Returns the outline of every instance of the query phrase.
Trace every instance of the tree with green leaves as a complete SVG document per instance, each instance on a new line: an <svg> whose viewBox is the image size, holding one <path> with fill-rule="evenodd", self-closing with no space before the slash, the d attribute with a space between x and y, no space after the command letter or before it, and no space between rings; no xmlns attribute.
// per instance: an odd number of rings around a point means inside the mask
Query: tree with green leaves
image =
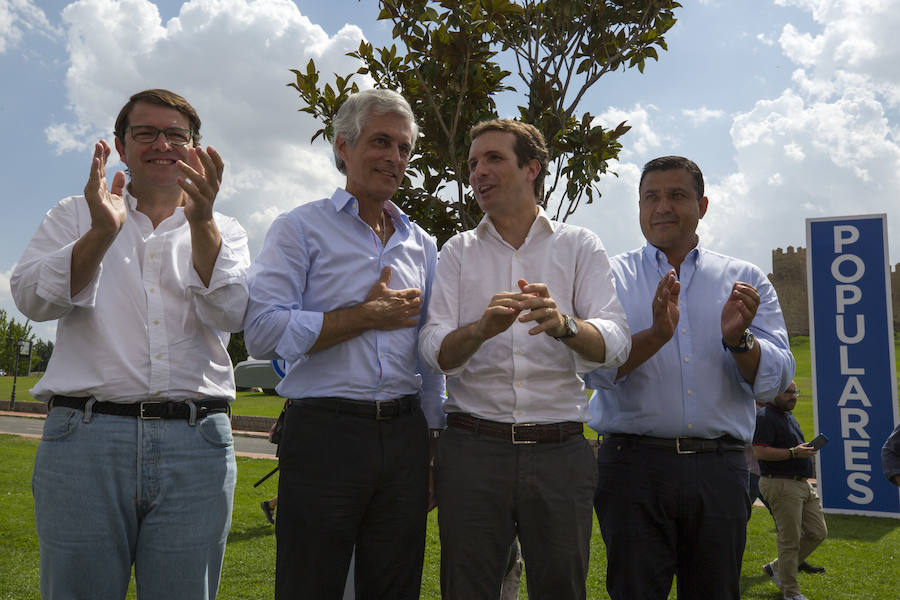
<svg viewBox="0 0 900 600"><path fill-rule="evenodd" d="M304 70L293 70L296 79L288 85L296 89L302 101L301 109L324 123L312 138L332 136L331 121L345 98L359 89L354 76L369 75L376 86L399 90L409 100L423 132L405 180L395 199L404 211L443 242L456 232L474 227L482 215L467 185L468 131L476 122L497 116L497 99L518 90L509 80L513 73L503 68L500 61L514 65L519 87L525 90L518 106L519 118L538 127L546 137L551 156L551 169L541 202L553 218L565 220L583 203L590 204L601 195L596 183L622 148L620 138L630 129L626 122L605 130L590 112L577 110L586 93L604 74L633 66L642 72L648 59L658 60L658 49L667 49L664 34L674 25L677 2L669 0L452 0L380 0L379 19L393 22L393 39L402 46L376 48L364 40L351 55L363 64L354 74L336 75L333 83L320 84L320 75L311 59Z"/></svg>
<svg viewBox="0 0 900 600"><path fill-rule="evenodd" d="M11 375L14 371L16 363L16 355L18 351L17 342L21 340L35 341L30 323L19 323L13 318L9 318L7 313L4 309L0 309L0 368L5 370ZM21 356L18 362L20 376L28 371L28 359ZM34 362L34 352L32 352L32 359Z"/></svg>

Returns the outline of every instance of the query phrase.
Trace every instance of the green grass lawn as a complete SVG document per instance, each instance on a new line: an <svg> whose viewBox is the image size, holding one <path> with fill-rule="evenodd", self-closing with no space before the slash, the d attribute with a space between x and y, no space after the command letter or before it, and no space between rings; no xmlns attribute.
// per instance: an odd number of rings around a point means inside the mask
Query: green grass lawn
<svg viewBox="0 0 900 600"><path fill-rule="evenodd" d="M809 560L828 569L825 575L800 575L801 588L809 598L836 600L895 598L900 587L900 571L894 567L900 557L900 524L897 520L828 514L829 537ZM4 465L0 473L0 497L3 509L0 513L0 600L30 600L38 597L39 558L34 525L30 480L36 440L0 435L0 453ZM238 481L235 497L233 522L227 549L219 598L225 600L270 599L273 593L275 546L274 528L265 521L259 507L260 501L274 494L275 480L254 489L251 484L275 464L269 460L238 458ZM775 557L775 529L765 509L755 507L748 528L748 542L744 557L741 598L747 600L779 600L781 595L762 573L761 565ZM425 565L421 599L439 599L439 548L436 513L431 513L429 520ZM595 521L593 536L588 599L608 598L605 589L605 548Z"/></svg>
<svg viewBox="0 0 900 600"><path fill-rule="evenodd" d="M828 569L825 575L800 575L801 590L811 599L846 600L867 600L896 597L900 588L900 569L894 568L900 556L900 520L828 514L829 537L809 560ZM36 440L0 435L0 507L0 600L29 600L38 597L39 559L34 524L30 480ZM255 489L251 485L275 465L271 460L238 458L238 482L235 497L233 522L227 549L219 598L239 600L268 599L273 596L275 543L274 528L265 521L258 504L275 493L275 478ZM760 566L776 556L775 531L771 519L765 509L755 507L748 528L748 541L744 557L741 598L745 600L780 600L781 595L762 573ZM808 438L812 437L813 427L808 339L795 337L791 342L797 365L796 379L802 394L795 413ZM425 566L421 599L439 598L439 546L436 515L433 511L429 519ZM234 406L235 414L277 417L283 403L283 398L254 392L240 392ZM588 580L588 599L608 598L605 589L605 548L595 521L592 542L591 568ZM19 377L17 384L17 401L32 400L27 391L37 379ZM9 399L12 377L0 377L0 397ZM896 344L896 355L900 360L900 344Z"/></svg>

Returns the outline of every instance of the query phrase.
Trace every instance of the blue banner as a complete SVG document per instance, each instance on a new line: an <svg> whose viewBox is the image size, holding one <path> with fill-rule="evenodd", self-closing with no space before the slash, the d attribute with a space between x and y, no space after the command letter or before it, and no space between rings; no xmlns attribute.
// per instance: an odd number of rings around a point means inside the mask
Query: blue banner
<svg viewBox="0 0 900 600"><path fill-rule="evenodd" d="M898 420L897 393L891 308L886 215L807 219L807 266L815 429L830 440L819 452L817 458L818 487L825 512L900 517L900 491L882 475L880 449Z"/></svg>

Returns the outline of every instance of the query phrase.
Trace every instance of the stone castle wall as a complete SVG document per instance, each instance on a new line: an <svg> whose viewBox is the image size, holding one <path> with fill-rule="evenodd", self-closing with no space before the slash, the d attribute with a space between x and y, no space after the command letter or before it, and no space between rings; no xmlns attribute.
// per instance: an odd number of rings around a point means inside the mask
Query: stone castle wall
<svg viewBox="0 0 900 600"><path fill-rule="evenodd" d="M809 335L809 320L806 263L806 248L789 246L784 250L779 248L772 251L772 272L768 276L776 290L790 336ZM893 312L893 326L895 331L900 331L900 263L892 267L890 277Z"/></svg>

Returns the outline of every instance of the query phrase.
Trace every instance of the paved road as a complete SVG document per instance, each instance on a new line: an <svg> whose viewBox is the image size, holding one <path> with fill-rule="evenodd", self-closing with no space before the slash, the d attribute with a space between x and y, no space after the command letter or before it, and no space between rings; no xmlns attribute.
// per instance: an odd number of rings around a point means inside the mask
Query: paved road
<svg viewBox="0 0 900 600"><path fill-rule="evenodd" d="M44 416L24 416L5 411L0 411L0 434L13 434L39 438L43 430ZM258 458L275 458L275 446L267 441L266 435L253 434L246 432L235 432L235 451L238 456L246 456Z"/></svg>

